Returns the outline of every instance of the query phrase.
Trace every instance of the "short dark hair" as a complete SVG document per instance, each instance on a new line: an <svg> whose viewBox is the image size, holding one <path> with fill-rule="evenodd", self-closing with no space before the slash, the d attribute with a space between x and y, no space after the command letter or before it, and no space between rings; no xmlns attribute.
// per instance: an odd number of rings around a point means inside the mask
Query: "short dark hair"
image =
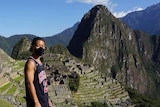
<svg viewBox="0 0 160 107"><path fill-rule="evenodd" d="M35 37L35 39L34 37L31 43L30 51L33 52L32 47L33 46L35 45L37 40L41 40L45 42L43 38L39 37Z"/></svg>

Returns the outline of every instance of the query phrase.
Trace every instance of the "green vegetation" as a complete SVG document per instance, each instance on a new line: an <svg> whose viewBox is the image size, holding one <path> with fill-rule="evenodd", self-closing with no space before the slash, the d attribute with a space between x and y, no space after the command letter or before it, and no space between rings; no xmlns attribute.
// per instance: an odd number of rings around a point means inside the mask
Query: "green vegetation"
<svg viewBox="0 0 160 107"><path fill-rule="evenodd" d="M24 60L28 58L31 54L32 53L28 50L26 51L25 51L19 54L17 58L19 60Z"/></svg>
<svg viewBox="0 0 160 107"><path fill-rule="evenodd" d="M7 95L13 95L15 92L17 88L14 84L9 90L8 89Z"/></svg>
<svg viewBox="0 0 160 107"><path fill-rule="evenodd" d="M135 104L139 107L159 107L160 105L160 98L159 100L157 99L153 99L147 96L143 95L139 93L134 89L132 89L128 87L126 87L126 89L128 92L134 104Z"/></svg>
<svg viewBox="0 0 160 107"><path fill-rule="evenodd" d="M24 78L24 76L22 75L20 76L19 76L13 80L16 82L21 82Z"/></svg>
<svg viewBox="0 0 160 107"><path fill-rule="evenodd" d="M8 43L7 38L0 36L0 42L1 40L0 44L0 48L4 50L9 56L11 53L12 48L10 44L9 46L9 41Z"/></svg>
<svg viewBox="0 0 160 107"><path fill-rule="evenodd" d="M25 98L21 97L22 96L17 96L17 100L22 103L25 103L26 102Z"/></svg>
<svg viewBox="0 0 160 107"><path fill-rule="evenodd" d="M100 102L96 101L95 102L91 102L91 105L88 105L84 103L85 104L79 104L78 107L107 107L109 106L105 103Z"/></svg>
<svg viewBox="0 0 160 107"><path fill-rule="evenodd" d="M114 78L115 80L117 72L120 71L119 65L117 64L113 65L111 68L112 78Z"/></svg>
<svg viewBox="0 0 160 107"><path fill-rule="evenodd" d="M9 103L5 101L0 99L0 106L3 107L15 107Z"/></svg>
<svg viewBox="0 0 160 107"><path fill-rule="evenodd" d="M4 85L0 87L0 93L3 95L1 96L13 97L13 99L21 103L21 104L25 104L25 99L23 97L25 96L24 83L24 77L23 72L24 74L23 70L25 62L25 61L20 60L16 60L16 61L6 63L6 66L8 66L12 68L12 73L14 73L16 74L12 77L11 77L9 72L5 73L6 77L7 79L8 77L8 82L4 83ZM3 107L12 107L14 106L10 106L6 104L7 105L1 105L1 104L0 102L0 107L2 106ZM3 100L7 102L8 102L8 99L5 97Z"/></svg>
<svg viewBox="0 0 160 107"><path fill-rule="evenodd" d="M30 49L29 51L30 45L30 40L26 37L24 37L20 39L16 44L13 49L11 56L13 59L19 59L17 60L27 59L31 54Z"/></svg>
<svg viewBox="0 0 160 107"><path fill-rule="evenodd" d="M92 102L91 104L93 105L89 106L87 107L108 107L106 103L96 102Z"/></svg>
<svg viewBox="0 0 160 107"><path fill-rule="evenodd" d="M49 48L50 52L55 54L59 54L68 55L69 53L67 49L64 45L60 44L56 44L58 45L55 45Z"/></svg>
<svg viewBox="0 0 160 107"><path fill-rule="evenodd" d="M7 90L12 84L10 81L9 83L8 83L2 87L0 88L0 92L3 92Z"/></svg>
<svg viewBox="0 0 160 107"><path fill-rule="evenodd" d="M74 73L72 77L69 78L69 86L71 90L72 91L77 92L78 88L79 88L80 76L76 73Z"/></svg>

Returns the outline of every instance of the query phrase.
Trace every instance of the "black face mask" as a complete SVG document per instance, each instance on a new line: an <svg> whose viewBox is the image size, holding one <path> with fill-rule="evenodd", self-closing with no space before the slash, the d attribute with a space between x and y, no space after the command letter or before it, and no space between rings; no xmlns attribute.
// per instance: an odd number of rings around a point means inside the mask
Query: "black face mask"
<svg viewBox="0 0 160 107"><path fill-rule="evenodd" d="M38 56L42 56L44 53L44 49L41 47L37 49L35 49L35 52Z"/></svg>

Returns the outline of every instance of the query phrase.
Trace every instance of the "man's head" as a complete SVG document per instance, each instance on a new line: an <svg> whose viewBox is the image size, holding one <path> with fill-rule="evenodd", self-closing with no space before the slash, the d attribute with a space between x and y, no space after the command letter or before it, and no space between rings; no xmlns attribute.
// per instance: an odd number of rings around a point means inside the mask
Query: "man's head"
<svg viewBox="0 0 160 107"><path fill-rule="evenodd" d="M39 56L42 56L44 53L45 46L45 42L44 39L43 39L39 37L35 37L32 41L30 49L30 51Z"/></svg>

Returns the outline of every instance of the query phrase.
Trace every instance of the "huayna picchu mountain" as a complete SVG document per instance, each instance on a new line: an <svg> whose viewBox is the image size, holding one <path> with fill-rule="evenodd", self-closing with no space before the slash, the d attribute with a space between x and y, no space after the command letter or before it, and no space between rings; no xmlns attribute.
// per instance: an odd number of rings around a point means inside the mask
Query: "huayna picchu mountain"
<svg viewBox="0 0 160 107"><path fill-rule="evenodd" d="M80 23L76 31L67 48L70 52L73 55L80 59L93 65L102 72L106 73L106 76L110 76L115 79L116 79L124 85L128 87L132 88L143 94L153 98L157 98L160 97L160 89L159 85L160 81L159 75L160 71L158 70L159 66L159 63L157 59L159 54L158 50L160 45L159 42L159 37L156 36L152 37L144 33L145 32L135 31L131 29L125 24L115 17L109 12L105 6L101 5L97 5L92 8L89 12L85 14Z"/></svg>

